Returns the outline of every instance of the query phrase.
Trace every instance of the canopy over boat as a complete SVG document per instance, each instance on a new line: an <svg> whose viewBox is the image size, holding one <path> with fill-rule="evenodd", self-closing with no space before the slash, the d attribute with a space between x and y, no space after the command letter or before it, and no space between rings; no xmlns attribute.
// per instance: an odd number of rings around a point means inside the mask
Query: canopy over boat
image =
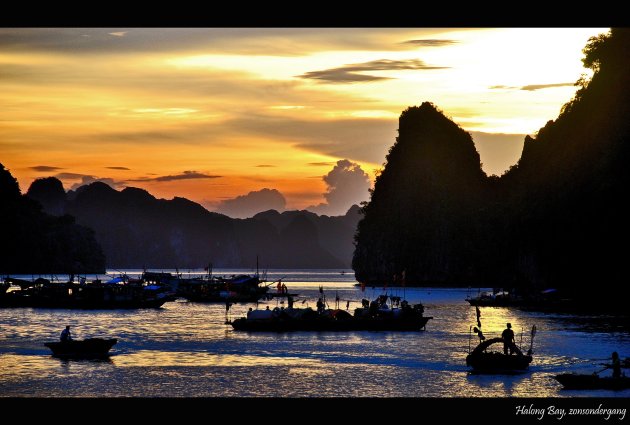
<svg viewBox="0 0 630 425"><path fill-rule="evenodd" d="M492 338L482 342L466 357L466 364L471 367L476 371L490 373L512 373L526 370L533 359L530 354L524 355L520 349L515 345L511 346L514 354L505 354L501 352L491 351L487 351L493 344L500 344L502 348L504 343L503 338Z"/></svg>

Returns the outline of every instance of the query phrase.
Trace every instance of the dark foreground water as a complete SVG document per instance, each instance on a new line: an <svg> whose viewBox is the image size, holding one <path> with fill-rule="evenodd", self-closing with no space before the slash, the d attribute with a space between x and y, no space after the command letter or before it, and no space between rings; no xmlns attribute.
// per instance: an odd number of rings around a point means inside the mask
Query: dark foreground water
<svg viewBox="0 0 630 425"><path fill-rule="evenodd" d="M612 351L618 351L622 358L630 357L630 332L625 322L613 317L526 312L510 308L482 308L482 324L486 337L498 336L507 322L511 322L519 344L523 328L523 347L529 348L531 326L535 324L538 330L534 342L534 360L527 373L513 376L470 375L465 363L470 340L474 348L478 339L468 331L476 321L475 310L465 302L467 289L423 289L394 289L394 295L405 295L410 302L424 302L426 315L433 316L425 332L265 333L241 333L225 324L225 305L169 301L162 309L98 311L35 309L0 309L0 396L37 396L105 397L116 396L171 397L221 396L234 397L362 397L630 397L630 391L566 391L551 377L562 372L590 373L602 368L599 364L609 358ZM367 288L364 294L355 286L352 272L312 270L308 271L271 271L269 281L284 277L289 290L301 294L296 304L315 307L320 283L324 286L331 308L338 292L343 309L350 299L352 311L362 297L373 299L382 292L382 288ZM72 325L75 339L94 337L114 337L120 339L108 361L66 361L53 358L43 343L56 340L66 323ZM230 318L240 317L253 305L242 304L231 307ZM279 304L275 300L268 303L272 308Z"/></svg>

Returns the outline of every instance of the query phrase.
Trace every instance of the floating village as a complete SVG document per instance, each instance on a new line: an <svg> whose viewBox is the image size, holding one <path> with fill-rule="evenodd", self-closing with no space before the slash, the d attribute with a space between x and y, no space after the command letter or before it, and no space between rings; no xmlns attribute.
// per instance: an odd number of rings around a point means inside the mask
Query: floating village
<svg viewBox="0 0 630 425"><path fill-rule="evenodd" d="M422 303L411 304L385 285L383 292L373 299L341 300L338 295L329 299L323 286L319 286L317 300L309 300L288 288L282 279L267 283L266 273L243 274L227 276L213 276L211 265L206 275L191 277L176 273L145 271L136 278L123 273L104 279L95 279L88 281L87 277L70 275L68 281L59 281L54 276L29 279L5 276L0 283L0 308L32 308L98 310L107 309L160 309L166 302L183 301L201 303L217 303L225 305L225 325L239 332L267 332L274 333L297 332L430 332L426 325L435 317L425 315L425 309ZM545 290L534 299L515 295L500 287L490 292L479 292L476 296L469 294L465 300L476 312L476 324L469 326L467 355L465 361L469 374L513 375L530 373L529 366L536 363L535 348L536 325L532 326L526 342L517 342L509 322L500 337L486 338L483 331L481 308L523 307L544 309L562 303L553 290ZM630 368L630 358L623 359L615 351L608 362L601 364L603 368L590 374L563 373L553 376L566 390L621 390L630 388L630 378L621 370ZM83 359L107 359L111 354L110 350L119 342L117 338L97 336L80 340L72 338L71 329L68 325L63 331L59 340L45 343L55 357L66 360ZM229 319L228 312L235 303L252 304L244 317ZM278 305L271 309L268 303L263 309L259 304L277 299ZM313 302L316 308L304 306L307 301ZM612 374L601 374L610 370Z"/></svg>

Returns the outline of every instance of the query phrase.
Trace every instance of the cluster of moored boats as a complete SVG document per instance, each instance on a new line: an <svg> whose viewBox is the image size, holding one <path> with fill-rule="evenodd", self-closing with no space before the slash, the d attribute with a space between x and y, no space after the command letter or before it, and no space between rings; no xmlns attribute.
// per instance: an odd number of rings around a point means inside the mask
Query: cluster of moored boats
<svg viewBox="0 0 630 425"><path fill-rule="evenodd" d="M187 278L170 273L156 272L145 272L138 278L133 278L125 274L106 280L97 279L90 281L83 277L75 279L73 275L66 281L62 282L51 279L40 278L29 280L9 277L5 277L0 286L0 307L27 307L93 309L120 309L159 308L166 302L181 298L199 302L256 302L267 294L268 288L258 274L252 275L235 275L228 277L211 275Z"/></svg>

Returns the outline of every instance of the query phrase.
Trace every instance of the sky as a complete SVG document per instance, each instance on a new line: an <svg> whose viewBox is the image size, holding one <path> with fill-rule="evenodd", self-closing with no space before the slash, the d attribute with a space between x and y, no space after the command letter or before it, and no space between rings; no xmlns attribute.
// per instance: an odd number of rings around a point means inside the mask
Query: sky
<svg viewBox="0 0 630 425"><path fill-rule="evenodd" d="M429 100L472 135L486 173L499 175L519 160L525 134L534 135L547 121L556 118L562 105L574 96L576 80L590 72L581 66L582 50L589 37L608 31L603 28L470 28L281 28L68 28L0 28L0 161L17 178L24 193L35 178L57 176L67 191L99 179L119 189L129 186L140 187L160 198L187 197L208 209L244 218L265 209L308 209L320 214L341 215L354 203L369 199L368 190L396 138L398 118L403 109Z"/></svg>

